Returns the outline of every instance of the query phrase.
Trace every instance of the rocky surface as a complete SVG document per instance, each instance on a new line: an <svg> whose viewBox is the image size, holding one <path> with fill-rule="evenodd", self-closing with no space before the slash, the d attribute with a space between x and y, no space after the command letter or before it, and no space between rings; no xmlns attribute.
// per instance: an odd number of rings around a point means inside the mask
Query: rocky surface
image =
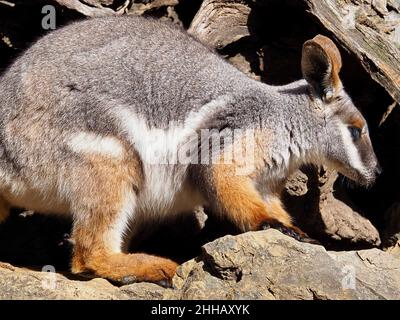
<svg viewBox="0 0 400 320"><path fill-rule="evenodd" d="M177 287L181 289L182 298L191 299L205 298L222 299L400 299L400 261L389 254L376 249L346 252L329 252L320 246L300 243L274 230L264 232L249 233L234 237L228 236L217 240L204 246L202 255L199 259L190 261L182 266L175 280Z"/></svg>
<svg viewBox="0 0 400 320"><path fill-rule="evenodd" d="M18 268L4 263L0 264L0 299L269 299L391 299L400 299L400 259L390 253L376 249L342 252L328 252L321 246L301 243L274 230L251 232L235 236L225 236L203 246L200 256L181 265L174 279L174 289L166 289L150 283L139 283L118 288L103 279L84 280L71 276Z"/></svg>
<svg viewBox="0 0 400 320"><path fill-rule="evenodd" d="M385 226L386 226L383 232L384 244L384 246L389 246L389 247L398 241L400 241L400 202L394 204L386 211L385 216Z"/></svg>
<svg viewBox="0 0 400 320"><path fill-rule="evenodd" d="M18 268L8 264L0 263L0 299L123 299L126 295L107 281L103 279L95 279L87 281L77 280L70 280L64 275L47 272L34 271L22 268Z"/></svg>
<svg viewBox="0 0 400 320"><path fill-rule="evenodd" d="M335 186L338 176L335 171L322 168L320 170L312 169L297 172L287 181L285 195L290 212L294 215L295 219L300 227L315 238L328 238L332 240L340 240L344 242L367 246L379 246L381 243L379 231L369 220L361 215L357 210L352 208L353 204L341 186Z"/></svg>

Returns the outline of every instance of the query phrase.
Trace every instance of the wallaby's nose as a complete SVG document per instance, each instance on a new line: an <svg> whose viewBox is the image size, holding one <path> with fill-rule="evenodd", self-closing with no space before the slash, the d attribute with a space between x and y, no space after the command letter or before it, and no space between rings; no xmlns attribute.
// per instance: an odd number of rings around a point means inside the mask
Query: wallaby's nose
<svg viewBox="0 0 400 320"><path fill-rule="evenodd" d="M383 170L379 163L376 165L375 172L377 176L378 176L382 174Z"/></svg>

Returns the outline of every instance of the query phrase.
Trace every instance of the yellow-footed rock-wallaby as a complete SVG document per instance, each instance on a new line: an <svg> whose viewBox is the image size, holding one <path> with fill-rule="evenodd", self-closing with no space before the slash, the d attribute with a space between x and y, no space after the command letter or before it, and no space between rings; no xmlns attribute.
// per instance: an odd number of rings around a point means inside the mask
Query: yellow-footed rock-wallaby
<svg viewBox="0 0 400 320"><path fill-rule="evenodd" d="M138 253L127 253L125 244L140 224L190 212L198 206L208 207L219 215L227 217L243 231L274 227L300 240L307 240L307 236L295 226L280 202L280 192L288 175L304 164L328 165L362 185L372 184L380 170L372 147L366 122L343 88L339 75L342 63L339 50L331 40L320 35L304 44L301 65L304 79L284 86L270 86L249 78L204 45L176 26L149 19L125 16L88 19L59 29L43 37L17 59L0 77L0 222L5 220L12 205L45 214L70 215L73 221L72 239L74 243L72 269L74 273L90 272L98 276L124 283L147 281L168 285L175 272L176 263L166 258Z"/></svg>

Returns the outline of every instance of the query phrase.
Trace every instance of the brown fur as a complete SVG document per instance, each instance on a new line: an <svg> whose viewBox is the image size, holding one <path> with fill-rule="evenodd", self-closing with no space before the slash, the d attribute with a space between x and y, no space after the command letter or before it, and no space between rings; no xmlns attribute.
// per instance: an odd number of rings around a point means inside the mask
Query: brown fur
<svg viewBox="0 0 400 320"><path fill-rule="evenodd" d="M323 62L327 68L323 84L332 90L333 96L331 97L324 97L330 100L338 95L342 87L342 84L339 75L342 65L342 61L339 49L337 47L331 39L321 35L317 35L316 37L304 43L303 49L302 66L303 73L306 79L314 82L312 74L316 72L320 72L320 70L315 70L315 61Z"/></svg>
<svg viewBox="0 0 400 320"><path fill-rule="evenodd" d="M316 43L324 50L325 54L329 57L332 68L331 78L332 84L336 92L340 89L341 85L341 81L339 75L340 71L342 67L342 62L341 55L337 47L332 40L326 37L321 35L317 35L312 41Z"/></svg>

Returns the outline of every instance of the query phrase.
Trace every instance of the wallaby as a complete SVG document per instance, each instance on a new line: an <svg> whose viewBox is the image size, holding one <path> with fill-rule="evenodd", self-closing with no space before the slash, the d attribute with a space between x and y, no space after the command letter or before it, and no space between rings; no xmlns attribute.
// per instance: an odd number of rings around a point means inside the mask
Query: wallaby
<svg viewBox="0 0 400 320"><path fill-rule="evenodd" d="M372 184L380 170L370 139L366 122L344 90L340 81L341 57L338 49L330 39L320 35L304 44L301 65L304 79L285 86L270 86L247 77L206 46L176 26L151 19L125 16L88 19L59 29L41 38L9 67L0 78L0 222L7 218L11 205L46 214L70 215L73 220L72 237L74 244L71 270L75 273L89 273L123 283L146 281L169 285L177 264L166 258L137 253L127 254L125 244L138 225L193 211L198 206L208 207L211 211L228 218L244 232L273 226L300 240L307 240L306 235L295 226L280 202L280 192L287 176L303 164L330 165L349 178L363 185ZM244 171L242 161L224 161L237 144L246 154L253 147L253 170ZM223 141L219 152L206 164L198 157L209 148L215 135L218 141ZM169 156L188 146L198 148L186 160L173 162ZM252 132L253 143L242 135L229 140L217 135L231 130ZM205 133L206 139L196 139L194 134Z"/></svg>

